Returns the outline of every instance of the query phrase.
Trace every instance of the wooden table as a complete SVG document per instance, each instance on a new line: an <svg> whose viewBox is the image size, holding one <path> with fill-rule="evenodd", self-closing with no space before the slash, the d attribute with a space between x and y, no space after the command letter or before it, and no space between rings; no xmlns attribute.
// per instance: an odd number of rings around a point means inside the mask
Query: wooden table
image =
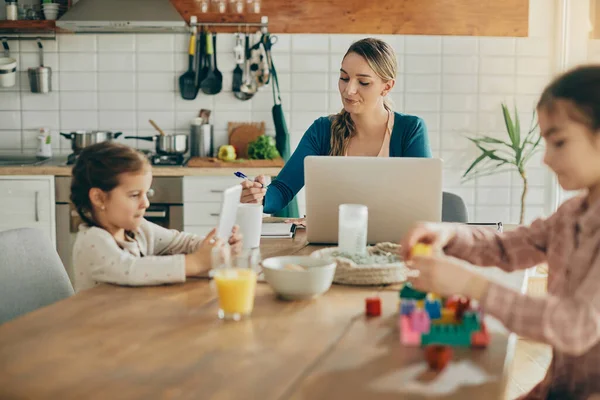
<svg viewBox="0 0 600 400"><path fill-rule="evenodd" d="M400 346L396 325L397 288L357 288L334 285L328 293L312 301L286 302L278 300L266 283L258 285L254 311L251 318L240 322L225 322L217 318L217 300L207 280L195 279L181 285L135 288L102 285L0 326L0 399L345 399L412 399L421 397L394 390L379 390L373 385L386 375L423 361L422 349ZM496 379L479 386L464 387L443 399L503 399L507 372L514 349L514 338L489 316L488 325L493 334L491 345L485 350L456 350L455 359L469 359ZM260 246L263 257L285 254L308 254L317 247L307 245L302 230L292 239L270 239ZM365 318L364 313L364 298L377 293L383 298L383 315L378 318Z"/></svg>

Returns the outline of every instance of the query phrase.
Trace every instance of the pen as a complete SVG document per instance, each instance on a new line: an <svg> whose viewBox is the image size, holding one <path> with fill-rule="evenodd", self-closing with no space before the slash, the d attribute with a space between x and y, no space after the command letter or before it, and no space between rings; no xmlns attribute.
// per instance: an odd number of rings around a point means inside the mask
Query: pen
<svg viewBox="0 0 600 400"><path fill-rule="evenodd" d="M251 181L246 175L239 171L238 171L233 174L236 176L236 177L250 181ZM269 185L265 186L264 184L260 184L264 187L262 188L267 188L268 186Z"/></svg>

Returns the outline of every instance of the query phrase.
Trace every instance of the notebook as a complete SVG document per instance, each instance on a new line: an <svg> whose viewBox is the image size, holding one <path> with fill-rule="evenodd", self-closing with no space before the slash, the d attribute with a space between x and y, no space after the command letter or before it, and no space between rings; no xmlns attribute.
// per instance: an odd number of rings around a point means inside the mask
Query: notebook
<svg viewBox="0 0 600 400"><path fill-rule="evenodd" d="M295 233L295 225L292 223L263 223L262 225L261 238L293 238Z"/></svg>

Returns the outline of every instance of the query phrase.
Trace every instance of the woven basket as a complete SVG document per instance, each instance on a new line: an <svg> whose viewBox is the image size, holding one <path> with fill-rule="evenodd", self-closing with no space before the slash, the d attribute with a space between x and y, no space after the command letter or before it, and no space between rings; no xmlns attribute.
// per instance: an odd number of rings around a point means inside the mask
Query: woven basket
<svg viewBox="0 0 600 400"><path fill-rule="evenodd" d="M331 256L334 252L339 251L338 247L320 249L312 253L311 256L321 258L331 258L335 260L337 264L333 282L338 284L355 285L376 285L400 283L405 281L408 271L403 262L399 262L388 264L364 265L359 265L347 258L339 256ZM374 246L370 246L366 249L370 255L383 255L391 253L397 254L400 246L395 243L379 243Z"/></svg>

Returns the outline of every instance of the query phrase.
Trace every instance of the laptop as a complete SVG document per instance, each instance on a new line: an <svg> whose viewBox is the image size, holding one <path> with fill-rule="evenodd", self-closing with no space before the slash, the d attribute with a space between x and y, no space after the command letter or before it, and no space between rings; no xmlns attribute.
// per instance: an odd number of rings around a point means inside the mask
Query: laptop
<svg viewBox="0 0 600 400"><path fill-rule="evenodd" d="M367 243L372 244L380 242L398 242L413 224L421 221L440 222L442 205L442 160L433 158L398 158L319 156L307 156L305 162L306 225L308 242L314 244L336 244L338 240L338 208L340 204L362 204L368 206L368 222Z"/></svg>

